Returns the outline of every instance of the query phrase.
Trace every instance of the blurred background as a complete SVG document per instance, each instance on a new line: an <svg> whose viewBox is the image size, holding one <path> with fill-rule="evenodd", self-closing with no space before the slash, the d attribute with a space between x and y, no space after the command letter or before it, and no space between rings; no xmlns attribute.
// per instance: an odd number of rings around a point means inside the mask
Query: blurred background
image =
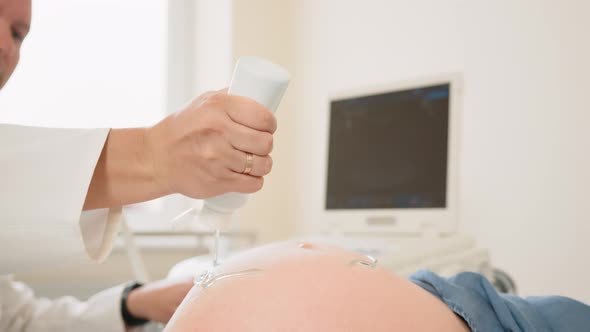
<svg viewBox="0 0 590 332"><path fill-rule="evenodd" d="M458 232L474 239L479 247L487 249L493 265L507 272L518 285L519 295L559 294L590 302L590 205L590 112L589 106L590 76L589 1L580 0L555 1L381 0L247 0L85 0L33 1L33 30L24 45L20 66L0 96L0 122L59 127L130 127L151 125L205 91L227 87L235 61L242 55L262 56L289 69L293 79L277 114L279 129L275 137L274 168L262 191L253 196L241 212L234 232L223 238L226 249L237 249L272 241L319 233L326 228L323 211L330 95L336 92L450 72L461 72L463 79L458 175ZM194 227L174 234L169 220L196 203L177 195L126 208L128 221L151 279L163 278L177 261L210 251L211 235ZM40 295L54 296L69 294L85 297L99 290L135 278L122 240L106 263L96 266L68 266L16 276L32 285Z"/></svg>

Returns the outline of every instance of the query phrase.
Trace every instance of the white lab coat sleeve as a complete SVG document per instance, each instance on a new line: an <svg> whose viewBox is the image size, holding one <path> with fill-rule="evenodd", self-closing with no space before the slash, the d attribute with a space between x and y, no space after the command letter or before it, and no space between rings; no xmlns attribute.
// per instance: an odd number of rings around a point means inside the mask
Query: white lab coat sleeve
<svg viewBox="0 0 590 332"><path fill-rule="evenodd" d="M123 286L118 286L98 293L86 301L80 301L72 297L64 297L53 300L45 298L35 298L33 291L23 283L13 281L11 276L0 276L0 331L7 332L78 332L82 331L91 332L125 332L125 326L120 313L120 303Z"/></svg>
<svg viewBox="0 0 590 332"><path fill-rule="evenodd" d="M109 132L109 128L101 129L56 129L0 124L0 273L16 273L42 268L57 267L61 264L103 260L111 251L118 229L120 221L121 209L103 209L81 212L93 173Z"/></svg>

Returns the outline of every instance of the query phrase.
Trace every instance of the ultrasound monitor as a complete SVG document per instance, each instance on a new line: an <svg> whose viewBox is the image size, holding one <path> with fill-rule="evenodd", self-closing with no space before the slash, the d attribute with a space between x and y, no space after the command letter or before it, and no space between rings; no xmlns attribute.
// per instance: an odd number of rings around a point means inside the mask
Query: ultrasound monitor
<svg viewBox="0 0 590 332"><path fill-rule="evenodd" d="M331 98L329 105L329 127L327 167L325 194L325 213L330 225L349 230L364 231L378 230L388 231L419 232L427 227L444 233L453 231L456 223L457 197L457 170L460 92L460 76L455 74L346 93Z"/></svg>

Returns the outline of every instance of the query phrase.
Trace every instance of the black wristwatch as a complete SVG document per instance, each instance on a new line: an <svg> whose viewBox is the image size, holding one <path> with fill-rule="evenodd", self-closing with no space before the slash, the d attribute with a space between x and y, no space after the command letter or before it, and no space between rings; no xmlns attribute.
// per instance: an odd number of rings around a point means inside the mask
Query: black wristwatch
<svg viewBox="0 0 590 332"><path fill-rule="evenodd" d="M129 311L127 305L127 300L129 295L131 291L144 285L137 282L132 282L127 285L124 289L121 298L121 314L124 322L127 326L131 327L143 325L150 321L145 319L133 316Z"/></svg>

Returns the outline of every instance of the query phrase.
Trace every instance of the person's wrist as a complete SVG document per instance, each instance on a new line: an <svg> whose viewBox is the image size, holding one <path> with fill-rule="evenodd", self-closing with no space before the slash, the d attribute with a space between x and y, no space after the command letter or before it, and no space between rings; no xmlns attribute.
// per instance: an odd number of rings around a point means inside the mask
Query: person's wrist
<svg viewBox="0 0 590 332"><path fill-rule="evenodd" d="M140 319L150 320L149 309L144 305L149 302L145 300L144 292L142 290L142 286L137 288L133 289L128 293L126 300L126 307L128 312L134 317Z"/></svg>
<svg viewBox="0 0 590 332"><path fill-rule="evenodd" d="M159 144L164 141L162 132L161 123L151 127L143 128L142 133L143 153L146 164L150 165L150 177L161 196L169 195L174 193L170 184L169 178L163 168L164 163L163 158Z"/></svg>

